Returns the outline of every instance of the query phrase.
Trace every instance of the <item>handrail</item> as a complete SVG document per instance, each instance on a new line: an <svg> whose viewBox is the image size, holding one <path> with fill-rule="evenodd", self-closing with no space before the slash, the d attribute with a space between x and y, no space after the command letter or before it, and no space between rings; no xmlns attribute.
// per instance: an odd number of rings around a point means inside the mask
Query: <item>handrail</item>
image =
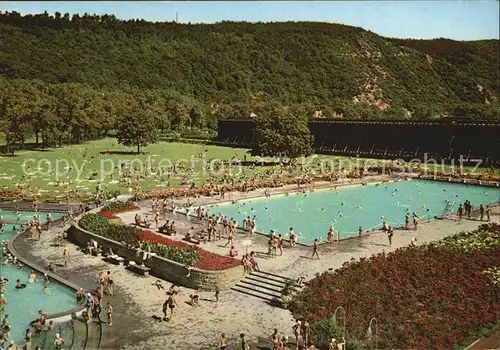
<svg viewBox="0 0 500 350"><path fill-rule="evenodd" d="M101 344L102 338L102 322L100 316L101 315L98 315L99 327L99 341L98 339L97 349L99 349Z"/></svg>
<svg viewBox="0 0 500 350"><path fill-rule="evenodd" d="M85 334L85 342L83 346L83 350L85 350L88 342L89 332L89 330L88 323L84 320L86 333ZM91 315L88 316L91 317Z"/></svg>
<svg viewBox="0 0 500 350"><path fill-rule="evenodd" d="M73 346L75 341L75 332L74 321L75 320L71 319L71 324L72 336L72 340L70 346L69 344L69 348L70 350Z"/></svg>

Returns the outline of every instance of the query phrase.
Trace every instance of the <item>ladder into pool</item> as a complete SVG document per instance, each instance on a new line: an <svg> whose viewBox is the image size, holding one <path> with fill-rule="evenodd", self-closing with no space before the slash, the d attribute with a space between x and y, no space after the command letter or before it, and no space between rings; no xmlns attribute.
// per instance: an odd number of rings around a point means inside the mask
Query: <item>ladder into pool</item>
<svg viewBox="0 0 500 350"><path fill-rule="evenodd" d="M445 208L441 216L441 218L445 218L449 216L454 213L454 205L455 203L451 201L447 201Z"/></svg>

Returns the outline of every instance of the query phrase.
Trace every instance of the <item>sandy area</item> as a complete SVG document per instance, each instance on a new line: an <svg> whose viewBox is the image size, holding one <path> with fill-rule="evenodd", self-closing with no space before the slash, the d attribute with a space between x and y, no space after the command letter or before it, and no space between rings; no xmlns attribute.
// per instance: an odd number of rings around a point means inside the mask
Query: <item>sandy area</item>
<svg viewBox="0 0 500 350"><path fill-rule="evenodd" d="M104 324L104 345L107 337L112 339L107 348L115 348L141 350L161 348L168 349L191 350L214 349L220 333L225 332L232 342L236 342L240 333L245 333L250 341L254 342L253 350L258 348L255 344L270 335L275 327L292 338L293 319L289 311L272 307L262 300L232 291L223 291L219 303L214 302L213 293L197 292L201 299L199 307L194 308L185 303L194 291L182 287L178 302L180 306L170 323L151 320L153 314L160 315L162 304L166 298L165 291L159 291L151 284L157 279L153 277L139 277L120 267L107 264L99 258L85 255L78 251L75 246L70 245L71 262L68 267L69 271L78 271L83 267L90 267L90 271L111 270L119 293L130 300L141 312L142 317L133 319L133 331L142 336L133 341L121 337L122 332L131 332L116 321L112 328ZM275 259L259 259L259 264L262 270L294 278L300 275L306 275L309 279L316 273L339 268L345 261L369 256L376 253L393 251L410 243L411 237L416 236L419 244L435 240L462 231L476 228L480 222L472 220L439 220L428 223L423 222L417 231L396 231L390 247L385 234L373 234L360 240L356 239L342 241L329 246L323 245L320 249L321 260L310 260L311 249L306 247L298 247L294 250L285 249L283 256L279 256ZM51 247L54 235L46 233L41 241L34 242L30 253L46 261L62 262L62 248ZM168 214L176 219L180 233L197 222L197 218L187 223L183 215ZM265 237L253 235L251 250L266 251ZM224 241L205 244L202 248L222 254L227 254L227 248L219 247ZM249 237L245 234L239 234L236 240L237 247L243 252L242 241ZM120 215L125 222L133 221L134 212ZM499 222L499 209L495 208L491 219ZM115 314L127 312L115 306ZM149 211L147 202L141 211L145 213ZM105 300L114 300L117 296L110 297L106 296ZM169 282L163 282L165 288L171 287Z"/></svg>

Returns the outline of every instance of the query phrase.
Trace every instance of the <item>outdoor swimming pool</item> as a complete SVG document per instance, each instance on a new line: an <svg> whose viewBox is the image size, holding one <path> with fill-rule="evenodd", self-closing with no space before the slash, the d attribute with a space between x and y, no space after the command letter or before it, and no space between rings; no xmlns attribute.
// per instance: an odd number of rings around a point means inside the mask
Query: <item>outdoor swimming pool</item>
<svg viewBox="0 0 500 350"><path fill-rule="evenodd" d="M73 291L53 281L48 285L48 291L44 292L42 290L44 285L42 281L42 275L37 273L37 283L29 283L28 278L31 271L27 268L20 268L15 266L3 264L3 253L0 252L1 276L9 280L9 282L3 285L5 292L4 294L8 303L4 314L1 315L2 320L5 314L9 314L9 324L11 328L11 334L10 339L16 341L17 344L23 344L25 330L29 327L29 323L38 317L38 310L42 309L50 315L51 314L67 311L77 306ZM0 235L2 241L10 238L16 233L12 224L4 225L4 232ZM3 211L0 214L6 220L17 220L17 215L14 213ZM34 213L26 212L21 212L20 222L25 222L31 220ZM27 285L26 288L19 290L15 288L17 278L20 279L22 283ZM42 223L44 220L46 213L39 213ZM63 215L53 213L52 218L57 219Z"/></svg>
<svg viewBox="0 0 500 350"><path fill-rule="evenodd" d="M453 202L453 208L457 211L459 203L470 200L475 209L481 204L499 203L500 189L423 180L411 180L392 183L384 183L377 186L373 184L365 186L357 185L341 187L337 189L318 190L304 194L277 195L270 198L259 198L239 201L235 204L225 203L205 207L213 214L221 213L238 221L239 226L247 216L256 216L256 227L258 231L267 233L274 230L286 237L290 227L293 227L296 233L300 233L298 243L311 244L315 238L325 241L327 232L331 224L338 230L341 239L358 235L358 226L362 226L364 232L379 229L384 221L395 227L404 225L405 211L416 212L421 222L443 214L447 200Z"/></svg>

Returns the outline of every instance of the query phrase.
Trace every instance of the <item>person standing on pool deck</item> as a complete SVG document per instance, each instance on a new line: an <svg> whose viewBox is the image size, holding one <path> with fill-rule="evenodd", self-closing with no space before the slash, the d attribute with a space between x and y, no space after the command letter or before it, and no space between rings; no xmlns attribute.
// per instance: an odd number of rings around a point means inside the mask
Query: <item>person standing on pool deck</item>
<svg viewBox="0 0 500 350"><path fill-rule="evenodd" d="M292 227L290 227L289 234L289 238L290 248L292 248L292 250L295 246L295 233Z"/></svg>
<svg viewBox="0 0 500 350"><path fill-rule="evenodd" d="M318 239L315 239L313 245L313 252L311 258L312 259L314 260L315 255L316 256L318 261L319 259L320 261L320 258L318 252Z"/></svg>
<svg viewBox="0 0 500 350"><path fill-rule="evenodd" d="M389 226L387 231L389 243L389 246L392 246L392 244L393 230L391 226Z"/></svg>
<svg viewBox="0 0 500 350"><path fill-rule="evenodd" d="M419 217L418 216L414 211L413 216L413 225L415 230L417 230L418 225L419 221Z"/></svg>
<svg viewBox="0 0 500 350"><path fill-rule="evenodd" d="M63 252L64 266L68 266L67 265L69 261L69 253L68 249L67 244L65 244Z"/></svg>
<svg viewBox="0 0 500 350"><path fill-rule="evenodd" d="M409 230L410 229L409 225L410 227L410 217L408 211L405 215L405 224L404 228L405 230Z"/></svg>
<svg viewBox="0 0 500 350"><path fill-rule="evenodd" d="M485 209L483 205L484 204L480 204L480 221L483 221Z"/></svg>
<svg viewBox="0 0 500 350"><path fill-rule="evenodd" d="M110 301L108 301L107 304L107 311L108 325L111 326L112 324L112 315L113 309L112 305Z"/></svg>
<svg viewBox="0 0 500 350"><path fill-rule="evenodd" d="M113 278L110 271L107 271L106 282L107 280L107 288L108 294L112 296L114 291L113 282L114 284Z"/></svg>
<svg viewBox="0 0 500 350"><path fill-rule="evenodd" d="M462 204L460 204L458 209L458 213L457 211L459 218L460 219L462 219L464 212L464 206L463 208Z"/></svg>
<svg viewBox="0 0 500 350"><path fill-rule="evenodd" d="M486 214L488 223L490 220L491 222L491 216L490 218L491 213L491 209L488 205L486 208Z"/></svg>
<svg viewBox="0 0 500 350"><path fill-rule="evenodd" d="M279 234L278 237L277 242L278 248L280 252L280 256L284 255L283 254L283 246L284 242L283 238L281 234Z"/></svg>

